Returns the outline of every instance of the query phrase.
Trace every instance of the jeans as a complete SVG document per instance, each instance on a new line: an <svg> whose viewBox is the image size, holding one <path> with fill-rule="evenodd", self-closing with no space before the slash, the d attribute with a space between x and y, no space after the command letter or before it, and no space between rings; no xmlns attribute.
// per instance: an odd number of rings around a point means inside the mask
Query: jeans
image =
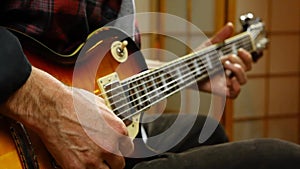
<svg viewBox="0 0 300 169"><path fill-rule="evenodd" d="M204 124L207 120L211 123L219 123L211 119L200 115L196 116L184 115L189 120L183 120L178 124L183 128L190 126L190 119L196 119L186 136L185 136L174 146L165 152L160 153L150 157L138 158L126 158L126 169L210 169L270 169L279 168L277 169L293 168L297 169L300 168L300 145L277 139L255 139L233 142L229 142L222 126L218 124L211 136L203 143L198 142L199 136L203 128ZM177 117L175 114L167 114L161 116L153 122L144 125L146 131L149 137L157 135L168 129L174 122ZM160 144L154 143L157 142L162 143L171 141L178 133L180 136L180 128L177 133L173 133L168 136L162 137L146 143L159 150Z"/></svg>

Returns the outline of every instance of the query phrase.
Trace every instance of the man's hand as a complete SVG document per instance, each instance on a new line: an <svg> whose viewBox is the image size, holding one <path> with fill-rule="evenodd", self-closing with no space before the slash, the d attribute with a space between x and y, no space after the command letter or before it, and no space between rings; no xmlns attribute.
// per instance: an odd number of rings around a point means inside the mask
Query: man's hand
<svg viewBox="0 0 300 169"><path fill-rule="evenodd" d="M241 86L247 82L247 78L246 71L251 70L252 64L252 59L250 53L243 49L239 49L237 54L228 55L221 57L221 61L225 69L226 75L226 83L220 76L222 75L217 75L210 79L204 82L198 84L200 90L208 92L212 92L211 83L214 83L214 87L216 87L216 91L213 91L217 93L225 90L227 97L232 98L236 98L240 92ZM207 42L203 44L200 48L208 46L211 44L219 43L232 36L234 32L234 28L231 22L227 24Z"/></svg>
<svg viewBox="0 0 300 169"><path fill-rule="evenodd" d="M128 155L133 149L133 144L131 139L127 136L127 130L124 124L113 112L109 110L101 99L90 92L75 88L67 87L48 74L38 69L34 68L28 80L5 104L1 106L1 110L5 110L7 116L19 121L36 132L40 137L49 151L53 156L58 164L64 168L84 168L119 169L125 167L125 162L122 155Z"/></svg>

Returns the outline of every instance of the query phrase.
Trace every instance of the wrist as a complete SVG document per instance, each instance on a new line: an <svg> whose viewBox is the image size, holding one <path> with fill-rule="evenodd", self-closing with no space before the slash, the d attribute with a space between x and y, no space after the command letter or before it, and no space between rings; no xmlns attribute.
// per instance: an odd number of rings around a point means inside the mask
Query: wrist
<svg viewBox="0 0 300 169"><path fill-rule="evenodd" d="M36 130L41 130L46 127L48 122L55 111L54 110L63 94L70 93L68 87L64 85L53 77L46 73L34 67L31 74L25 84L13 94L9 97L7 101L1 106L1 113L13 119L21 122L31 129Z"/></svg>

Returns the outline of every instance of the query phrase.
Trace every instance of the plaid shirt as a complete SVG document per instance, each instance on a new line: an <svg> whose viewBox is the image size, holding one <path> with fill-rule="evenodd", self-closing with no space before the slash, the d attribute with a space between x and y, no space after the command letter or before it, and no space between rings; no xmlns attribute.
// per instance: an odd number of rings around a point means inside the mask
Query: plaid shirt
<svg viewBox="0 0 300 169"><path fill-rule="evenodd" d="M121 0L0 0L0 24L3 26L9 27L20 31L35 38L57 52L65 54L71 51L86 39L87 35L96 29L117 18L120 8Z"/></svg>

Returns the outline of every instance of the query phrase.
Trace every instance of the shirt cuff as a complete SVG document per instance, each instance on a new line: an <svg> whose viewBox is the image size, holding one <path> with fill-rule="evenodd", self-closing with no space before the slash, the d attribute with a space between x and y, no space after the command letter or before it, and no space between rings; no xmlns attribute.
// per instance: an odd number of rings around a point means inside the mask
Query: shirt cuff
<svg viewBox="0 0 300 169"><path fill-rule="evenodd" d="M0 99L0 103L4 102L17 90L26 82L31 73L32 69L31 65L27 59L23 51L20 43L16 36L11 33L6 29L4 27L0 27L0 45L1 43L0 52L0 94L1 92Z"/></svg>

